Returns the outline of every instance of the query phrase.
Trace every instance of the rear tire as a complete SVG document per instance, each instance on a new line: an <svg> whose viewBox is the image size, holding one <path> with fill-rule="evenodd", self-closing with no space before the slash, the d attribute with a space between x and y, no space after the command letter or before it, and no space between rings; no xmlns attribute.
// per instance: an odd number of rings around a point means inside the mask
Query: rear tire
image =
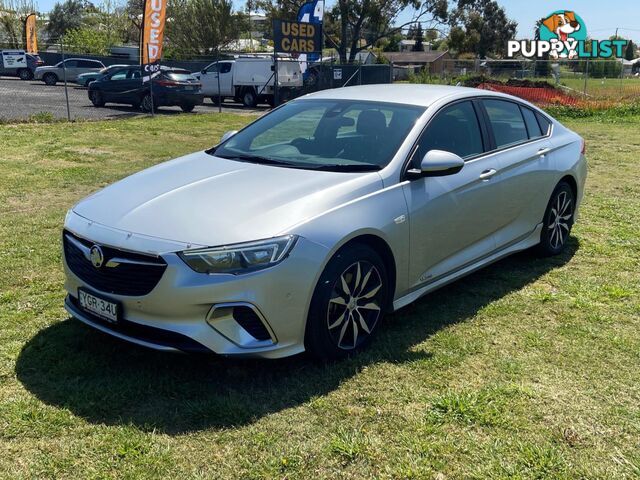
<svg viewBox="0 0 640 480"><path fill-rule="evenodd" d="M562 180L556 187L552 194L544 215L540 243L537 247L538 253L543 256L551 256L560 254L565 248L574 222L575 202L575 197L572 187L567 183Z"/></svg>
<svg viewBox="0 0 640 480"><path fill-rule="evenodd" d="M219 105L219 103L222 103L224 102L224 97L220 97L220 102L218 100L219 97L217 96L214 96L210 97L210 99L215 106Z"/></svg>
<svg viewBox="0 0 640 480"><path fill-rule="evenodd" d="M257 104L257 97L255 93L252 89L248 89L246 90L245 90L242 96L242 102L245 107L250 108L254 108Z"/></svg>
<svg viewBox="0 0 640 480"><path fill-rule="evenodd" d="M185 104L181 105L182 112L188 113L192 112L194 110L195 106L194 104Z"/></svg>
<svg viewBox="0 0 640 480"><path fill-rule="evenodd" d="M19 78L24 81L32 80L34 77L34 75L32 71L28 69L19 69L18 74Z"/></svg>
<svg viewBox="0 0 640 480"><path fill-rule="evenodd" d="M94 90L89 93L89 97L94 107L104 107L105 103L104 98L101 92L96 90Z"/></svg>
<svg viewBox="0 0 640 480"><path fill-rule="evenodd" d="M46 85L53 86L58 82L58 78L56 74L52 73L47 73L43 76L43 80Z"/></svg>
<svg viewBox="0 0 640 480"><path fill-rule="evenodd" d="M365 347L369 344L384 313L387 303L389 292L388 275L383 261L376 251L364 244L353 244L341 250L329 261L316 286L310 305L305 335L305 348L310 355L320 360L334 360L343 358Z"/></svg>

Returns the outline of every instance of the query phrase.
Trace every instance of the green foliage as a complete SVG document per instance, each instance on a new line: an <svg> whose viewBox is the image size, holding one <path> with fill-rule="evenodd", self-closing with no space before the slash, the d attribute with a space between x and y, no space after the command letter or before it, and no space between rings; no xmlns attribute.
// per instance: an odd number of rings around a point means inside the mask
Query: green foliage
<svg viewBox="0 0 640 480"><path fill-rule="evenodd" d="M52 112L46 111L42 111L37 113L31 114L28 118L28 123L52 123L56 120Z"/></svg>
<svg viewBox="0 0 640 480"><path fill-rule="evenodd" d="M67 0L63 3L56 3L49 15L49 21L46 28L49 35L52 41L57 41L70 30L78 29L82 27L83 17L87 4L82 0Z"/></svg>
<svg viewBox="0 0 640 480"><path fill-rule="evenodd" d="M24 37L24 25L23 20L28 14L37 12L37 7L33 0L0 0L0 37L4 37L4 43L11 48L24 48L26 40Z"/></svg>
<svg viewBox="0 0 640 480"><path fill-rule="evenodd" d="M640 116L640 101L621 104L617 104L606 107L596 105L592 106L561 106L563 105L544 107L552 116L559 116L567 118L586 118L593 117L602 120L615 122L617 119Z"/></svg>
<svg viewBox="0 0 640 480"><path fill-rule="evenodd" d="M626 47L624 57L626 60L630 61L635 59L635 56L636 46L633 41L629 40Z"/></svg>
<svg viewBox="0 0 640 480"><path fill-rule="evenodd" d="M457 8L450 14L449 21L451 27L448 44L451 49L459 53L473 53L479 58L484 58L488 55L503 56L506 52L507 41L515 37L517 22L509 19L503 7L493 0L459 0Z"/></svg>
<svg viewBox="0 0 640 480"><path fill-rule="evenodd" d="M69 30L64 36L65 49L70 52L77 53L81 53L99 55L108 55L111 44L111 39L107 31L90 27L81 27L75 29Z"/></svg>
<svg viewBox="0 0 640 480"><path fill-rule="evenodd" d="M233 13L233 4L231 0L170 0L168 4L168 18L172 19L167 24L167 39L175 55L200 55L215 52L231 41L240 37L240 33L247 30L247 16Z"/></svg>

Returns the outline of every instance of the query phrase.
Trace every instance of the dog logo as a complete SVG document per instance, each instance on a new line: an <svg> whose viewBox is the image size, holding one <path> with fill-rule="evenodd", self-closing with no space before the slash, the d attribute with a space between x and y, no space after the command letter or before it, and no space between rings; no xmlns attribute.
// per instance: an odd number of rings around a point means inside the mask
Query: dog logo
<svg viewBox="0 0 640 480"><path fill-rule="evenodd" d="M560 58L571 59L578 57L578 41L586 40L586 28L581 18L572 11L563 10L554 12L550 15L542 20L540 28L540 39L548 41L552 44L556 43L560 43L563 48L552 48L549 53L551 57L556 59Z"/></svg>

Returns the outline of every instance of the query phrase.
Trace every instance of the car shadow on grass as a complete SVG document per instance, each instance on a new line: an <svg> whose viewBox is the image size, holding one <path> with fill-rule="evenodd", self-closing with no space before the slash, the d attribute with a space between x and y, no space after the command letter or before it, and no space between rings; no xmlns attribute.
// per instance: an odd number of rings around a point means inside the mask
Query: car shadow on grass
<svg viewBox="0 0 640 480"><path fill-rule="evenodd" d="M548 272L567 263L578 249L578 241L573 237L561 256L541 259L528 252L516 254L424 297L408 307L388 316L371 347L350 359L329 364L318 364L303 355L281 360L245 360L161 353L131 345L94 330L73 319L62 321L39 332L22 349L16 364L16 375L25 388L47 404L66 409L92 423L113 424L131 424L146 431L156 430L171 434L179 434L210 428L226 428L251 423L266 415L299 405L335 390L343 381L356 375L363 367L380 362L406 363L427 359L432 355L424 349L413 348L443 328L471 319L479 309L531 283Z"/></svg>

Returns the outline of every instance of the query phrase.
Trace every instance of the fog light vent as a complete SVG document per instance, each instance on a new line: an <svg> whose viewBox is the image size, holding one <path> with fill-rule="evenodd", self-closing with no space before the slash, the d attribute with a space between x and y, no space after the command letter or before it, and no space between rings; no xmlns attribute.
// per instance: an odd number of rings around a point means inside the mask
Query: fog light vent
<svg viewBox="0 0 640 480"><path fill-rule="evenodd" d="M247 306L235 306L233 309L233 319L252 336L258 340L270 340L271 337L267 329L254 310Z"/></svg>

